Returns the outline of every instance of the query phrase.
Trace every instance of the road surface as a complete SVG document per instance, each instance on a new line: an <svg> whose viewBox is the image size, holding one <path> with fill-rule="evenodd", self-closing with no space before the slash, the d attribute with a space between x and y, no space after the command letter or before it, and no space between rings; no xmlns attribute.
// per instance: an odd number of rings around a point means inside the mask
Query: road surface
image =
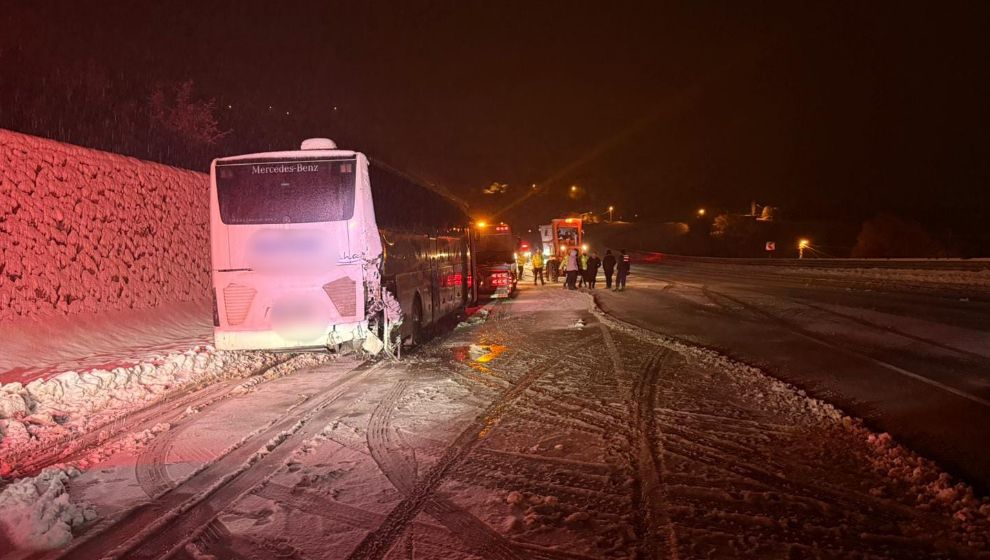
<svg viewBox="0 0 990 560"><path fill-rule="evenodd" d="M53 477L51 469L9 485L0 497L5 532L1 558L445 559L782 558L976 558L990 547L990 507L909 450L757 370L710 351L677 343L598 313L587 293L523 285L518 298L494 304L486 315L437 338L400 361L365 362L351 357L302 362L295 356L248 379L224 380L139 410L114 425L134 429L112 432L56 458L82 468L78 475ZM49 538L71 503L71 542ZM638 275L624 298L653 289ZM39 472L42 455L24 470ZM36 550L45 543L59 545L54 551Z"/></svg>
<svg viewBox="0 0 990 560"><path fill-rule="evenodd" d="M628 291L616 294L599 289L597 299L604 310L636 325L718 351L758 367L866 420L872 427L889 433L978 487L985 495L990 488L990 339L990 291L978 286L943 285L900 280L893 274L884 282L882 273L864 275L823 273L819 271L679 262L636 265Z"/></svg>

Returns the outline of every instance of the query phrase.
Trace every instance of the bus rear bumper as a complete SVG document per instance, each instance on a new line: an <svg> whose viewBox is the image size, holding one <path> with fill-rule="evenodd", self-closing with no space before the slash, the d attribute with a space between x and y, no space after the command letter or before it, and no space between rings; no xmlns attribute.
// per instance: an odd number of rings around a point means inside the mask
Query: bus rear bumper
<svg viewBox="0 0 990 560"><path fill-rule="evenodd" d="M354 340L364 339L369 331L366 320L357 323L339 324L329 326L326 331L318 336L306 339L285 336L274 330L229 330L218 328L214 328L214 345L219 350L300 350L332 347L336 345Z"/></svg>

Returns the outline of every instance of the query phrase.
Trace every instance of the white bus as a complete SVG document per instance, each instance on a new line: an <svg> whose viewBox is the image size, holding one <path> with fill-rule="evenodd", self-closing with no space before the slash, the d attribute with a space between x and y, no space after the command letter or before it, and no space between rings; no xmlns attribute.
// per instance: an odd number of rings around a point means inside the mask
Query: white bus
<svg viewBox="0 0 990 560"><path fill-rule="evenodd" d="M338 149L329 139L304 140L300 150L245 155L215 159L211 166L210 203L215 346L219 349L279 349L338 348L345 342L361 343L375 353L384 341L387 349L400 348L403 342L416 342L425 330L446 316L457 313L471 300L470 279L469 220L461 204L383 165L372 163L360 152Z"/></svg>

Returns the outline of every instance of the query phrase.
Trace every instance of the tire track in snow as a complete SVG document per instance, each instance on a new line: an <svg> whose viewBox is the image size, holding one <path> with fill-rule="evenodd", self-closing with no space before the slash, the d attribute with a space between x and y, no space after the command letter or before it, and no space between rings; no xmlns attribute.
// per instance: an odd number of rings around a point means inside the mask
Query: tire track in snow
<svg viewBox="0 0 990 560"><path fill-rule="evenodd" d="M932 346L983 362L990 360L988 356L913 334L891 326L881 324L864 318L834 310L796 298L791 297L791 300L810 308L826 313L866 326L918 342Z"/></svg>
<svg viewBox="0 0 990 560"><path fill-rule="evenodd" d="M720 368L697 369L687 363L664 364L665 374L658 378L654 411L665 469L662 480L666 512L677 533L679 552L691 557L715 554L752 557L775 556L804 557L818 555L889 558L971 557L972 552L947 539L948 521L871 489L887 480L873 471L868 458L819 446L830 443L832 434L816 435L808 431L830 429L806 418L796 409L795 425L786 426L791 413L753 400L768 395L760 391L751 395L735 386L747 382ZM609 317L641 343L666 346L661 337Z"/></svg>
<svg viewBox="0 0 990 560"><path fill-rule="evenodd" d="M417 479L417 467L414 451L404 446L399 439L392 437L392 414L409 384L409 379L402 379L381 400L371 415L367 436L368 447L374 460L391 484L404 495L409 496L414 492ZM521 560L507 540L469 513L440 497L430 496L422 509L443 524L474 552L478 552L482 557L494 560Z"/></svg>
<svg viewBox="0 0 990 560"><path fill-rule="evenodd" d="M176 392L164 395L159 399L143 407L115 418L104 425L90 429L86 433L63 440L57 440L44 450L30 450L23 455L12 455L6 460L18 466L10 476L34 476L46 467L56 464L77 461L84 458L98 448L113 443L130 434L152 429L156 424L173 423L184 417L189 409L201 409L238 394L239 388L246 384L256 385L269 380L272 375L280 376L296 362L310 359L305 355L296 354L266 366L249 375L214 383L204 387L202 382L195 383Z"/></svg>
<svg viewBox="0 0 990 560"><path fill-rule="evenodd" d="M228 453L157 498L136 507L113 519L104 520L67 549L43 556L47 558L97 559L122 558L165 558L177 552L199 535L226 507L264 482L280 468L284 460L306 440L319 433L335 412L331 407L354 383L384 363L375 364L365 363L347 372L328 384L324 391L312 397L293 411L244 439Z"/></svg>
<svg viewBox="0 0 990 560"><path fill-rule="evenodd" d="M637 378L633 378L625 367L622 357L608 328L603 322L598 322L608 354L613 364L613 373L619 386L627 389L629 397L629 411L633 433L630 439L631 449L629 455L633 475L632 496L632 507L635 518L635 529L639 542L636 557L654 559L663 557L678 558L677 537L665 508L665 498L662 486L664 467L656 417L654 411L656 400L656 384L662 368L669 355L669 350L661 348L652 354Z"/></svg>
<svg viewBox="0 0 990 560"><path fill-rule="evenodd" d="M632 398L634 403L633 424L637 431L638 457L638 489L637 528L641 538L639 555L650 559L663 558L678 559L676 532L666 510L666 497L663 485L663 478L666 471L663 458L663 446L659 427L654 411L658 381L662 369L670 356L670 351L662 349L652 355L633 386Z"/></svg>
<svg viewBox="0 0 990 560"><path fill-rule="evenodd" d="M547 372L549 364L540 364L524 375L511 387L493 400L481 415L468 425L446 450L433 466L416 481L404 498L389 514L384 522L374 531L368 534L348 556L349 560L382 559L399 539L410 522L429 504L440 504L433 499L436 489L488 434L514 403ZM379 439L384 437L389 415L384 414L385 408L377 416L378 427L369 428L369 436L373 431L377 434L373 443L369 437L369 445L374 445L378 450L388 450L386 442ZM476 533L467 537L501 544L504 539L485 525L485 535ZM597 336L593 335L584 337L562 349L562 353L586 345ZM505 558L518 558L511 548L504 550L499 546L489 552L509 555ZM389 394L396 400L404 387L398 385ZM393 464L382 454L383 463L386 469L392 468ZM463 517L456 513L451 515L451 521L463 521ZM499 540L490 541L497 534ZM394 402L389 408L394 408Z"/></svg>
<svg viewBox="0 0 990 560"><path fill-rule="evenodd" d="M174 487L174 482L167 474L165 459L172 447L172 443L184 429L185 424L154 438L148 446L143 449L136 459L135 468L135 476L142 489L149 498L155 498Z"/></svg>
<svg viewBox="0 0 990 560"><path fill-rule="evenodd" d="M864 360L883 368L947 392L985 407L990 407L990 400L953 387L930 378L852 349L847 345L831 341L831 337L816 333L754 305L723 293L712 292L745 308L784 327L799 336L843 354Z"/></svg>

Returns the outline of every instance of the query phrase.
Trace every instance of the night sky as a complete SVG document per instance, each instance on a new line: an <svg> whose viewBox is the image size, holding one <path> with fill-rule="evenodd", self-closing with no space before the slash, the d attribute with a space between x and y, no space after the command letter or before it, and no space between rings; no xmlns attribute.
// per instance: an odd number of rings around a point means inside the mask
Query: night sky
<svg viewBox="0 0 990 560"><path fill-rule="evenodd" d="M6 0L0 18L0 47L49 66L90 59L133 82L194 80L200 95L215 98L230 136L216 154L291 147L307 136L330 136L342 146L361 150L465 197L483 214L511 203L539 183L536 194L503 216L533 225L563 211L602 210L614 203L618 215L660 220L685 219L700 206L744 211L751 200L782 207L790 217L856 223L881 211L892 211L934 227L974 231L990 220L990 79L986 30L990 28L990 2L689 2L679 3L481 2L17 2ZM1 88L16 88L21 77L0 67ZM481 190L495 181L510 185L504 194L484 195ZM570 184L580 185L582 196L575 200L564 195Z"/></svg>

